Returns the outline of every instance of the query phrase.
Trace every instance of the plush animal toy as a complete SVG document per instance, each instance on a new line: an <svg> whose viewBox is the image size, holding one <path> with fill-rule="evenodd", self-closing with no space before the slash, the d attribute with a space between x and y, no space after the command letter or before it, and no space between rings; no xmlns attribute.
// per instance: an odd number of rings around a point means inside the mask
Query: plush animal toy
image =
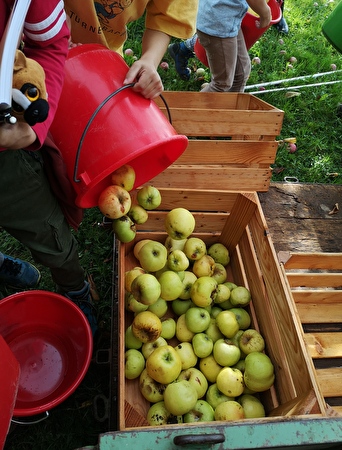
<svg viewBox="0 0 342 450"><path fill-rule="evenodd" d="M12 109L11 113L17 120L26 121L31 127L37 123L45 121L48 115L49 107L47 99L47 93L45 83L45 73L41 65L33 59L26 57L22 51L17 50L14 64L12 88Z"/></svg>

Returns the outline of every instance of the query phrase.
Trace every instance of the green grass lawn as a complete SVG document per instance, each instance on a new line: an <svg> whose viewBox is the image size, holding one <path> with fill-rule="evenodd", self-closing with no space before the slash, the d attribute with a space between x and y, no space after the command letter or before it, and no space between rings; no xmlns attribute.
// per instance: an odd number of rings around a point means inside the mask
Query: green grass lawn
<svg viewBox="0 0 342 450"><path fill-rule="evenodd" d="M342 184L342 161L341 150L342 120L337 114L337 106L342 100L342 86L341 82L342 57L325 39L321 31L323 23L339 1L305 0L285 0L285 16L288 22L290 31L287 36L280 35L271 27L250 50L251 58L258 56L262 62L258 65L253 65L248 85L264 85L265 91L247 88L247 92L256 92L256 96L285 112L283 127L279 140L291 137L296 138L297 151L290 154L286 145L280 145L274 166L273 181L281 181L286 177L295 177L301 182L328 183ZM100 433L108 431L108 421L97 421L94 411L94 398L108 395L109 383L108 365L93 361L86 377L81 385L69 399L51 411L47 419L35 425L17 425L12 427L4 450L72 450L83 446L96 444ZM102 217L97 208L86 210L84 222L76 236L79 243L81 262L93 279L100 298L98 305L100 326L103 332L96 349L108 348L110 344L110 313L112 293L112 249L113 237L110 231L101 226ZM192 74L189 82L179 80L171 60L167 53L163 59L169 63L169 71L159 70L166 90L199 91L203 81L211 79L207 68L204 79L197 79L196 68L203 67L195 58L190 61ZM0 230L1 251L15 256L30 260L30 256L27 250L4 232ZM130 33L126 48L132 48L135 54L139 56L141 35L143 28L142 20L130 26ZM40 289L54 290L48 271L40 266L43 276ZM305 76L310 78L272 85L266 83ZM312 76L319 73L330 72L332 63L336 65L334 73L314 78ZM0 285L0 293L5 296L14 292ZM296 61L291 68L289 63L290 57L295 57ZM309 86L318 82L320 86ZM307 87L297 88L300 84Z"/></svg>

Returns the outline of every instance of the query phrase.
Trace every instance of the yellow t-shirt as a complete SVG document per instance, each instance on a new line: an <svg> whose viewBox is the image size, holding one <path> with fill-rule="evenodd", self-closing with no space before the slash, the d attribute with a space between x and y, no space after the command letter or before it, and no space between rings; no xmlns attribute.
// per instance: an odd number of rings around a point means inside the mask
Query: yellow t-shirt
<svg viewBox="0 0 342 450"><path fill-rule="evenodd" d="M146 10L146 28L163 32L176 38L185 39L192 36L195 32L198 0L120 0L116 1L104 0L64 0L66 13L70 16L72 41L76 43L100 43L115 51L120 51L127 38L127 24L140 18Z"/></svg>

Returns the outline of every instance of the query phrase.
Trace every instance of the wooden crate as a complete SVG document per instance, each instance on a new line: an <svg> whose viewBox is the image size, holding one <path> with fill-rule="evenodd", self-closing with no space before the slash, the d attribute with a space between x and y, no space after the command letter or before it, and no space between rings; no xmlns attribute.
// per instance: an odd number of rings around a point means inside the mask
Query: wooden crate
<svg viewBox="0 0 342 450"><path fill-rule="evenodd" d="M327 404L331 406L336 413L342 414L342 253L291 253L281 252L279 258L285 272L296 309L298 322L302 325L302 329L308 352L313 361L319 386Z"/></svg>
<svg viewBox="0 0 342 450"><path fill-rule="evenodd" d="M188 92L173 92L167 91L163 96L168 107L169 113L160 97L157 102L166 115L171 117L172 124L178 133L188 136L189 144L182 156L170 167L149 182L162 187L190 187L196 189L226 189L246 192L267 191L270 183L272 172L270 165L274 163L278 145L275 139L281 132L284 112L250 94L244 93L210 93Z"/></svg>
<svg viewBox="0 0 342 450"><path fill-rule="evenodd" d="M124 333L133 317L125 312L124 299L124 272L139 264L133 254L134 244L139 240L147 238L165 241L164 220L167 211L179 205L193 212L196 220L194 235L202 238L208 244L220 241L229 248L231 259L229 266L229 278L239 285L245 285L253 295L250 310L254 327L260 330L266 341L266 352L270 357L275 367L275 385L261 396L267 412L267 417L251 422L257 426L267 423L276 423L292 417L319 418L327 417L329 413L317 382L315 370L311 359L306 351L304 340L300 325L294 320L295 310L292 300L288 295L287 286L271 240L267 230L267 225L256 193L225 191L202 191L193 189L161 188L162 204L158 210L150 211L148 222L139 226L136 240L128 244L118 244L118 327L119 345L118 430L137 432L143 430L158 431L153 427L148 426L145 418L149 405L139 392L138 380L126 380L124 374ZM211 422L204 424L214 428L220 427L229 427L230 423ZM190 424L179 424L176 429L186 429Z"/></svg>

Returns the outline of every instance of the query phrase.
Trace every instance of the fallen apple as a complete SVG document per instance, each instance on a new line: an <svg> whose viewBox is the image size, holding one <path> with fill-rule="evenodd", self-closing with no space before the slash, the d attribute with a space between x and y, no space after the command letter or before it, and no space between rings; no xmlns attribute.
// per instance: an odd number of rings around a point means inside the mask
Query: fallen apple
<svg viewBox="0 0 342 450"><path fill-rule="evenodd" d="M147 211L156 209L161 203L161 195L159 190L155 187L151 185L147 185L139 189L137 193L137 201L139 205Z"/></svg>
<svg viewBox="0 0 342 450"><path fill-rule="evenodd" d="M141 350L142 354L146 360L155 349L162 346L167 345L168 345L167 341L161 336L159 338L152 342L149 342L143 343Z"/></svg>
<svg viewBox="0 0 342 450"><path fill-rule="evenodd" d="M198 399L202 398L206 394L208 387L208 382L205 376L198 368L194 367L191 367L182 371L177 379L178 381L183 379L188 381L193 385L197 392L197 395Z"/></svg>
<svg viewBox="0 0 342 450"><path fill-rule="evenodd" d="M143 239L135 243L133 250L133 253L136 259L139 259L138 255L139 255L140 250L142 247L142 246L146 244L146 243L151 241L151 239Z"/></svg>
<svg viewBox="0 0 342 450"><path fill-rule="evenodd" d="M163 400L163 396L166 386L166 385L159 383L149 376L145 367L140 376L139 381L139 389L144 398L151 403L155 403L159 402Z"/></svg>
<svg viewBox="0 0 342 450"><path fill-rule="evenodd" d="M161 288L160 297L167 301L171 301L177 299L183 290L183 284L177 272L170 270L165 270L159 277L159 283Z"/></svg>
<svg viewBox="0 0 342 450"><path fill-rule="evenodd" d="M132 190L134 186L135 180L136 177L134 168L128 164L124 164L124 165L115 170L111 175L111 183L114 185L118 185L125 189L128 192Z"/></svg>
<svg viewBox="0 0 342 450"><path fill-rule="evenodd" d="M196 306L203 307L207 307L211 305L214 301L216 295L217 289L217 284L216 280L209 276L203 276L196 279L191 288L190 293L191 298L193 302Z"/></svg>
<svg viewBox="0 0 342 450"><path fill-rule="evenodd" d="M133 295L132 293L127 291L126 293L125 291L125 309L134 313L137 313L148 310L148 305L145 305L137 300Z"/></svg>
<svg viewBox="0 0 342 450"><path fill-rule="evenodd" d="M156 302L148 306L148 310L152 312L158 316L160 318L164 317L168 310L168 305L166 301L160 297Z"/></svg>
<svg viewBox="0 0 342 450"><path fill-rule="evenodd" d="M120 242L127 243L133 241L136 235L136 228L135 224L128 215L123 215L122 217L115 219L113 219L112 224L112 228L117 238Z"/></svg>
<svg viewBox="0 0 342 450"><path fill-rule="evenodd" d="M183 290L179 297L182 300L189 300L191 297L191 290L192 286L197 279L196 275L191 271L185 269L184 274L184 278L182 282L183 284Z"/></svg>
<svg viewBox="0 0 342 450"><path fill-rule="evenodd" d="M222 310L216 317L216 323L219 329L224 336L229 338L233 338L233 336L237 333L239 329L239 325L237 320L235 314L229 310Z"/></svg>
<svg viewBox="0 0 342 450"><path fill-rule="evenodd" d="M129 292L131 291L131 286L132 282L137 276L142 274L145 273L144 269L143 269L140 267L134 267L134 268L129 270L125 272L125 290Z"/></svg>
<svg viewBox="0 0 342 450"><path fill-rule="evenodd" d="M224 367L218 374L216 379L216 383L219 390L224 394L230 397L237 397L243 393L244 385L244 376L240 370L236 368L230 367Z"/></svg>
<svg viewBox="0 0 342 450"><path fill-rule="evenodd" d="M176 380L180 373L182 364L180 357L172 346L168 345L159 347L150 355L146 361L146 367L148 375L156 381L163 384L167 384L171 383Z"/></svg>
<svg viewBox="0 0 342 450"><path fill-rule="evenodd" d="M230 258L228 249L224 244L220 243L215 243L210 246L207 253L213 258L215 262L224 265L222 266L226 266L230 263Z"/></svg>
<svg viewBox="0 0 342 450"><path fill-rule="evenodd" d="M184 415L183 419L183 423L202 422L209 422L214 420L214 410L210 404L204 400L200 398L196 403L193 409Z"/></svg>
<svg viewBox="0 0 342 450"><path fill-rule="evenodd" d="M176 325L176 336L179 342L191 342L193 337L195 333L191 332L188 328L186 324L185 313L184 313L177 318Z"/></svg>
<svg viewBox="0 0 342 450"><path fill-rule="evenodd" d="M244 381L247 388L254 392L262 392L267 390L273 385L275 377L274 372L274 367L269 357L265 353L259 352L252 352L247 355L245 359Z"/></svg>
<svg viewBox="0 0 342 450"><path fill-rule="evenodd" d="M249 327L251 323L251 319L250 315L246 309L238 307L234 307L229 310L234 313L238 322L240 330L245 330Z"/></svg>
<svg viewBox="0 0 342 450"><path fill-rule="evenodd" d="M185 243L186 243L187 239L188 238L182 239L174 239L170 236L168 235L165 240L165 242L164 244L167 249L168 253L174 250L181 250L183 251Z"/></svg>
<svg viewBox="0 0 342 450"><path fill-rule="evenodd" d="M208 388L206 392L206 401L213 407L214 411L218 405L223 402L236 399L234 397L230 397L223 394L218 388L216 383L212 383Z"/></svg>
<svg viewBox="0 0 342 450"><path fill-rule="evenodd" d="M182 240L190 236L194 230L195 226L195 218L191 212L184 208L175 208L168 212L165 218L165 229L168 235L174 239Z"/></svg>
<svg viewBox="0 0 342 450"><path fill-rule="evenodd" d="M246 329L242 335L241 336L239 342L239 346L242 352L246 354L246 355L253 352L261 352L264 350L265 346L265 342L263 337L257 330L253 329Z"/></svg>
<svg viewBox="0 0 342 450"><path fill-rule="evenodd" d="M215 383L218 375L222 369L222 366L219 365L214 358L212 354L208 356L199 360L199 369L210 383Z"/></svg>
<svg viewBox="0 0 342 450"><path fill-rule="evenodd" d="M98 201L98 206L102 214L107 217L111 219L117 219L127 214L131 206L131 197L128 191L120 186L116 185L110 185L103 190L100 195Z"/></svg>
<svg viewBox="0 0 342 450"><path fill-rule="evenodd" d="M147 416L147 421L150 426L161 426L169 424L178 424L183 422L183 418L181 415L175 416L169 412L165 406L164 401L162 401L152 404L148 411Z"/></svg>
<svg viewBox="0 0 342 450"><path fill-rule="evenodd" d="M175 336L176 332L176 322L174 318L170 317L162 319L162 330L161 335L164 339L168 340L172 339Z"/></svg>
<svg viewBox="0 0 342 450"><path fill-rule="evenodd" d="M149 311L142 311L135 316L132 323L132 331L135 337L139 339L144 343L148 342L152 342L156 340L160 337L162 329L161 321L156 315Z"/></svg>
<svg viewBox="0 0 342 450"><path fill-rule="evenodd" d="M225 282L227 277L227 273L226 269L222 264L215 262L214 273L213 271L212 277L216 280L218 284L221 284Z"/></svg>
<svg viewBox="0 0 342 450"><path fill-rule="evenodd" d="M237 286L237 287L231 290L230 298L229 299L232 305L235 306L239 306L243 307L247 306L250 303L251 299L251 295L249 290L243 286Z"/></svg>
<svg viewBox="0 0 342 450"><path fill-rule="evenodd" d="M136 224L141 225L139 224L144 224L148 219L148 212L143 208L139 205L133 204L126 215Z"/></svg>
<svg viewBox="0 0 342 450"><path fill-rule="evenodd" d="M161 269L166 265L167 259L167 251L165 246L161 243L155 240L151 240L143 245L140 249L138 253L138 257L141 267L147 272L156 272Z"/></svg>
<svg viewBox="0 0 342 450"><path fill-rule="evenodd" d="M148 273L143 274L139 275L132 281L131 288L131 292L135 299L141 303L148 306L153 304L157 302L161 295L161 286L159 282L156 277L152 274Z"/></svg>
<svg viewBox="0 0 342 450"><path fill-rule="evenodd" d="M215 262L213 258L207 254L205 254L200 258L194 261L192 268L193 273L199 278L205 276L212 276L214 272L215 268Z"/></svg>
<svg viewBox="0 0 342 450"><path fill-rule="evenodd" d="M183 250L185 254L190 261L195 261L199 259L207 253L207 251L205 242L201 239L197 237L189 237L186 241Z"/></svg>
<svg viewBox="0 0 342 450"><path fill-rule="evenodd" d="M145 359L141 352L137 349L130 349L126 350L125 355L125 377L128 379L133 379L138 378L145 367Z"/></svg>
<svg viewBox="0 0 342 450"><path fill-rule="evenodd" d="M127 327L125 331L125 348L128 349L140 349L142 346L142 342L137 338L133 334L131 325Z"/></svg>
<svg viewBox="0 0 342 450"><path fill-rule="evenodd" d="M204 308L195 306L188 309L185 314L185 319L187 327L191 332L196 333L200 333L205 331L208 327L210 323L210 315L208 311Z"/></svg>
<svg viewBox="0 0 342 450"><path fill-rule="evenodd" d="M166 409L176 416L185 414L193 409L198 399L196 390L190 382L186 380L181 380L168 384L164 392L164 402Z"/></svg>
<svg viewBox="0 0 342 450"><path fill-rule="evenodd" d="M182 366L182 370L185 370L195 366L197 362L198 359L194 351L192 344L189 342L180 342L179 344L174 347L181 360Z"/></svg>
<svg viewBox="0 0 342 450"><path fill-rule="evenodd" d="M266 416L265 411L265 409L262 403L255 395L247 394L242 394L237 400L241 405L242 406L244 411L244 415L246 419L250 419L264 417Z"/></svg>
<svg viewBox="0 0 342 450"><path fill-rule="evenodd" d="M218 364L222 366L233 366L239 361L241 353L239 347L234 344L230 339L224 338L226 339L220 339L215 342L213 348L213 355Z"/></svg>
<svg viewBox="0 0 342 450"><path fill-rule="evenodd" d="M184 300L180 298L179 298L172 301L171 306L174 313L178 316L180 316L186 313L186 312L193 304L191 300L192 299L186 299Z"/></svg>
<svg viewBox="0 0 342 450"><path fill-rule="evenodd" d="M230 400L232 401L228 401L220 403L215 410L215 415L214 413L215 421L231 421L240 420L245 418L244 413L243 407L236 401L234 400Z"/></svg>
<svg viewBox="0 0 342 450"><path fill-rule="evenodd" d="M176 250L171 250L168 254L167 260L167 264L170 270L177 271L177 272L181 271L185 271L189 266L190 263L189 260L183 251L179 249L174 249Z"/></svg>

